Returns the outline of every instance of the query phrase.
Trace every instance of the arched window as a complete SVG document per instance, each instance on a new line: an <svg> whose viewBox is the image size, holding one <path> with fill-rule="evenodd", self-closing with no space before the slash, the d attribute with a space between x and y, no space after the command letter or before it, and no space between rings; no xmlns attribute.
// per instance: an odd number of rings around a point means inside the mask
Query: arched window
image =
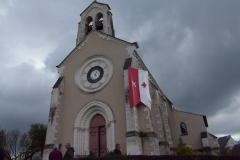
<svg viewBox="0 0 240 160"><path fill-rule="evenodd" d="M98 13L95 18L96 22L95 20L96 27L96 30L103 30L103 14L102 13Z"/></svg>
<svg viewBox="0 0 240 160"><path fill-rule="evenodd" d="M87 17L86 22L85 26L86 24L86 28L85 31L86 29L86 34L88 34L92 29L93 24L93 20L92 17L88 16L90 17Z"/></svg>
<svg viewBox="0 0 240 160"><path fill-rule="evenodd" d="M181 134L183 135L187 135L188 134L187 129L187 127L185 123L183 122L180 123Z"/></svg>

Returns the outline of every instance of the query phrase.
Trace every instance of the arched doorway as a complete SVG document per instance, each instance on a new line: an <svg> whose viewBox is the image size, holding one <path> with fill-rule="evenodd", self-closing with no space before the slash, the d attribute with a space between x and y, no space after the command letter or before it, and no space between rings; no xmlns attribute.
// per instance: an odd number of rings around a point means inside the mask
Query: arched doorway
<svg viewBox="0 0 240 160"><path fill-rule="evenodd" d="M82 108L75 120L74 129L74 138L73 143L75 151L74 155L78 156L85 155L89 155L90 153L90 125L94 117L99 114L103 117L104 117L105 123L106 135L107 139L106 140L107 150L110 151L114 150L115 146L115 129L114 131L115 122L113 113L111 109L106 103L99 101L92 101Z"/></svg>
<svg viewBox="0 0 240 160"><path fill-rule="evenodd" d="M106 154L107 149L106 136L106 130L105 126L106 122L103 116L99 114L96 114L91 121L90 126L90 151L92 151L95 156L98 157L102 156L102 155Z"/></svg>

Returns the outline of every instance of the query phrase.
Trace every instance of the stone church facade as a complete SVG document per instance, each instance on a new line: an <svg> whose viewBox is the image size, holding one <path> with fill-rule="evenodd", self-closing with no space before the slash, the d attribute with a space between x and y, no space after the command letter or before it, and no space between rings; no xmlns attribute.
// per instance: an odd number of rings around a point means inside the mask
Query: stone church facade
<svg viewBox="0 0 240 160"><path fill-rule="evenodd" d="M172 103L164 94L152 76L149 71L149 86L152 102L151 109L141 103L130 110L129 103L128 74L128 67L136 68L148 71L137 52L138 46L137 42L132 43L119 39L115 35L111 11L109 5L93 1L81 14L81 21L78 25L78 30L76 42L76 46L66 58L57 66L59 77L53 88L50 106L50 111L45 145L43 159L48 159L48 156L54 144L59 144L62 152L65 153L65 143L71 143L75 150L75 156L89 155L90 150L97 156L102 156L113 150L117 143L121 144L121 150L123 154L132 155L157 155L172 154L171 148L178 144L178 140L181 136L183 141L193 149L198 150L203 152L218 146L210 145L206 127L208 127L206 116L174 110Z"/></svg>

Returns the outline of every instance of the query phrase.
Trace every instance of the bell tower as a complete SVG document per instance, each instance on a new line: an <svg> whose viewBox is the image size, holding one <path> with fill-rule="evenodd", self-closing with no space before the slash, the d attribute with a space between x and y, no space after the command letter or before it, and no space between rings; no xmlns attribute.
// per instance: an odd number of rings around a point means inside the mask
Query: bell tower
<svg viewBox="0 0 240 160"><path fill-rule="evenodd" d="M106 34L110 35L114 37L115 36L115 32L114 30L112 17L111 8L106 4L98 2L96 0L93 2L80 14L81 20L78 24L78 31L77 35L76 44L77 45L93 30L96 30Z"/></svg>

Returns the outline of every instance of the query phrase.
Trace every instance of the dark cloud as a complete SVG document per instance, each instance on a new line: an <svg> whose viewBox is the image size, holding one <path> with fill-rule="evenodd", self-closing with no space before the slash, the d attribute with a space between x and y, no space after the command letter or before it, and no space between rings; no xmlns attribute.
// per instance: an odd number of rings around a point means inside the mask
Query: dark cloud
<svg viewBox="0 0 240 160"><path fill-rule="evenodd" d="M112 9L114 25L117 37L132 42L137 41L140 47L138 52L153 75L163 91L173 103L176 109L207 115L209 120L209 130L214 134L240 134L237 126L240 122L236 117L240 112L239 108L240 100L240 76L238 72L240 55L240 18L240 2L219 0L211 1L175 1L169 0L163 1L125 0L117 1L103 0L99 2L108 3ZM0 87L4 89L0 90L0 109L7 109L4 113L0 111L0 121L2 126L12 128L22 125L23 131L33 122L46 122L49 108L51 88L57 78L55 66L59 64L71 51L75 46L78 23L80 19L79 14L93 1L82 1L72 0L71 2L63 1L56 2L52 1L20 1L0 1L0 7L0 62L2 75L0 79ZM34 116L35 113L42 113ZM229 121L234 122L229 125Z"/></svg>
<svg viewBox="0 0 240 160"><path fill-rule="evenodd" d="M48 114L51 95L51 88L53 85L56 78L56 74L54 74L45 70L41 71L35 69L31 66L25 63L20 64L14 67L5 68L4 70L1 70L1 74L4 75L4 78L1 78L0 85L1 89L0 94L0 106L1 110L0 115L0 127L8 129L18 129L22 131L28 131L30 124L37 123L46 123L47 121Z"/></svg>
<svg viewBox="0 0 240 160"><path fill-rule="evenodd" d="M123 24L122 32L129 31L124 34L124 38L133 41L133 37L139 42L140 46L139 52L142 57L164 92L174 104L174 108L206 115L209 117L210 121L210 131L216 134L239 134L238 125L240 121L235 121L232 126L228 125L229 121L225 121L218 119L217 115L224 114L226 119L235 112L239 113L238 107L240 102L234 102L233 98L240 93L240 75L238 73L240 54L240 48L238 44L240 40L240 20L237 16L239 13L239 8L240 3L236 1L230 3L226 1L180 1L176 2L168 1L167 3L158 1L154 5L148 2L140 3L145 7L140 7L137 2L134 11L124 10L123 17L127 19L129 23L119 22ZM230 107L230 105L237 105L227 113L223 109ZM138 15L128 20L128 15ZM135 5L127 3L130 7ZM215 117L219 121L213 121ZM222 125L227 127L219 127Z"/></svg>

